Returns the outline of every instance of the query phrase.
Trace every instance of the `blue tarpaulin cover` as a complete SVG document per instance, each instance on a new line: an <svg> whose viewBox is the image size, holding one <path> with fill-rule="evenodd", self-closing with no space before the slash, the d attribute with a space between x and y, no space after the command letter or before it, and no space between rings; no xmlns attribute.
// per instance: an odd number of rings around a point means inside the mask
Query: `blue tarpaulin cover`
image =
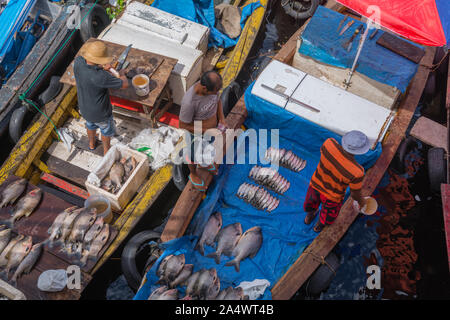
<svg viewBox="0 0 450 320"><path fill-rule="evenodd" d="M147 299L151 292L158 287L156 273L157 268L164 257L170 254L186 254L186 263L194 264L194 272L202 268L217 268L222 290L230 285L237 286L243 281L252 281L256 279L266 279L271 283L261 299L271 299L270 290L317 235L312 229L318 218L310 225L304 225L305 212L303 210L303 204L310 179L317 166L320 156L320 147L327 138L332 137L340 141L339 136L302 118L251 94L252 85L246 90L245 99L248 116L245 124L247 128L260 129L279 129L279 147L292 150L299 156L307 161L306 168L298 174L280 166L279 171L291 184L289 190L283 195L272 194L280 199L279 207L270 213L256 209L236 196L237 189L244 182L255 183L247 176L254 164L249 164L248 157L257 148L256 144L251 144L244 142L252 130L248 130L238 138L237 145L246 145L246 164L222 165L217 176L209 188L208 193L196 212L188 228L185 236L164 243L165 252L147 273L147 282L137 293L134 300ZM201 256L199 252L193 249L211 213L220 211L223 218L223 226L237 222L241 223L243 231L255 226L261 226L263 235L263 243L257 255L252 259L248 258L241 261L239 274L233 267L224 264L232 258L222 256L220 265L215 264L214 259ZM356 160L367 169L374 164L381 153L381 144ZM211 247L205 246L205 255L213 251ZM261 149L262 155L269 144ZM184 286L180 291L183 298Z"/></svg>
<svg viewBox="0 0 450 320"><path fill-rule="evenodd" d="M355 30L362 24L367 29L367 25L357 20L348 18L338 31L338 27L344 16L337 12L321 6L320 5L301 36L302 42L299 49L299 53L326 64L342 68L351 68L355 59L361 34L354 39L352 47L349 52L342 46L351 38ZM367 38L363 46L357 65L356 71L368 77L377 81L398 88L403 94L417 71L418 65L411 61L375 43L384 32L380 30L373 39ZM352 20L356 22L340 37L339 33L346 24ZM421 46L410 42L418 47L424 49ZM369 31L370 36L375 28Z"/></svg>
<svg viewBox="0 0 450 320"><path fill-rule="evenodd" d="M179 0L175 1L161 0L155 0L152 5L154 7L159 9L181 17L191 21L197 22L210 28L210 33L209 46L228 48L234 46L238 42L239 38L232 39L215 28L215 23L214 0ZM260 1L249 4L242 9L241 20L241 27L243 28L247 19L257 8L261 7Z"/></svg>

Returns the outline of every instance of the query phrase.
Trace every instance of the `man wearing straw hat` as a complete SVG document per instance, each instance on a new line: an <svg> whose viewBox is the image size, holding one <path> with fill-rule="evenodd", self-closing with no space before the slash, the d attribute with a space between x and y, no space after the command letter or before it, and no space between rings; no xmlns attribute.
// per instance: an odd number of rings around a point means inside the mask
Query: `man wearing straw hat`
<svg viewBox="0 0 450 320"><path fill-rule="evenodd" d="M108 89L124 89L129 86L128 81L123 72L117 77L108 72L111 68L112 57L108 55L107 47L102 41L92 41L84 44L78 57L74 60L74 72L77 89L78 105L81 114L86 121L86 127L89 140L89 149L93 151L96 147L96 130L100 129L104 155L109 150L111 138L115 133L115 126L112 113L112 106L110 100Z"/></svg>
<svg viewBox="0 0 450 320"><path fill-rule="evenodd" d="M370 145L368 138L364 133L355 130L349 132L342 137L341 146L335 139L330 138L325 141L321 148L321 157L318 166L311 179L304 204L304 209L307 214L304 220L305 224L311 224L318 212L320 204L321 206L319 219L314 228L314 232L320 232L327 225L331 225L337 217L342 206L347 187L350 187L352 197L355 201L355 209L359 210L365 206L366 200L362 197L361 192L362 184L364 176L364 168L355 161L355 155L362 155L369 151Z"/></svg>

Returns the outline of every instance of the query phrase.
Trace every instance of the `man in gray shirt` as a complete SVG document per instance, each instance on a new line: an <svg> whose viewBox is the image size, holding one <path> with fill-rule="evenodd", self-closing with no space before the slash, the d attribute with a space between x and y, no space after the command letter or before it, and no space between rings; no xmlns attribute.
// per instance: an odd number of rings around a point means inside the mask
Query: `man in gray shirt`
<svg viewBox="0 0 450 320"><path fill-rule="evenodd" d="M217 174L217 165L214 163L206 167L200 166L196 163L193 137L194 131L194 122L201 121L201 131L203 134L206 130L220 126L225 127L225 117L223 111L221 102L218 93L222 86L222 78L216 71L207 71L202 75L201 79L188 90L182 100L179 118L179 127L191 132L190 151L185 159L188 163L190 174L189 178L195 188L201 191L205 191L206 187L203 180L198 176L198 170L207 170L213 174Z"/></svg>

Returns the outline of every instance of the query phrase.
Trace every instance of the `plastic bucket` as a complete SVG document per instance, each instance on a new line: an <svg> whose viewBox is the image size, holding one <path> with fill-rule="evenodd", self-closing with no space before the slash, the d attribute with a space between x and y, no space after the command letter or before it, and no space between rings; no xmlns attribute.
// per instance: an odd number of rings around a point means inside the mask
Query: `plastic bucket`
<svg viewBox="0 0 450 320"><path fill-rule="evenodd" d="M103 217L104 221L104 222L109 224L112 220L113 217L110 202L106 197L99 195L93 195L86 199L84 204L85 208L93 208L97 209L97 217Z"/></svg>
<svg viewBox="0 0 450 320"><path fill-rule="evenodd" d="M139 96L145 96L149 93L150 89L149 88L149 84L150 80L148 76L144 74L138 74L132 78L132 85L135 90L136 94Z"/></svg>
<svg viewBox="0 0 450 320"><path fill-rule="evenodd" d="M362 213L366 215L372 215L377 211L378 205L376 200L372 197L365 197L366 201L366 205L361 209L361 213Z"/></svg>

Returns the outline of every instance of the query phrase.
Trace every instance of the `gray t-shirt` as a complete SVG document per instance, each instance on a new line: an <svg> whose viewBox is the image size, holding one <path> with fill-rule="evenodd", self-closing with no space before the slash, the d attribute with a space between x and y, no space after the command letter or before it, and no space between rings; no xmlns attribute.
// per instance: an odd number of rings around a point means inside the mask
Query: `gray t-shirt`
<svg viewBox="0 0 450 320"><path fill-rule="evenodd" d="M180 111L179 120L185 123L191 123L196 120L206 120L210 118L216 114L219 98L218 94L205 96L200 96L195 93L195 84L190 87L184 96L181 102L181 107Z"/></svg>

